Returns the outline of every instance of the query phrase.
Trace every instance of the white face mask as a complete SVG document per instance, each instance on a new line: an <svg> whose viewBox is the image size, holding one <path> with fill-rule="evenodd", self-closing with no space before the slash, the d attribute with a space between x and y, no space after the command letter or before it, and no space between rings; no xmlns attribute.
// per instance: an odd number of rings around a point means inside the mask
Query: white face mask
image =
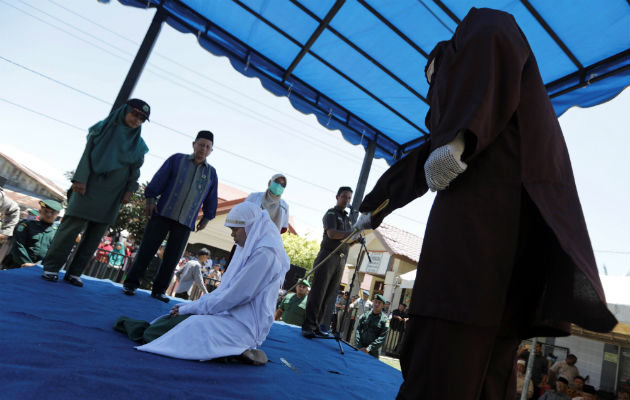
<svg viewBox="0 0 630 400"><path fill-rule="evenodd" d="M430 85L434 72L434 68L435 58L434 58L429 65L426 72L426 76L429 83Z"/></svg>

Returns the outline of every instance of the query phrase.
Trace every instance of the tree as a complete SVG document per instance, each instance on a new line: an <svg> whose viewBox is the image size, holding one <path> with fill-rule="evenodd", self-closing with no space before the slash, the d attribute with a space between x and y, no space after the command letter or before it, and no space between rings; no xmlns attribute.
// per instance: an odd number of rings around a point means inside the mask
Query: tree
<svg viewBox="0 0 630 400"><path fill-rule="evenodd" d="M313 266L313 263L316 257L320 247L316 241L309 241L296 235L288 233L282 235L284 247L289 257L291 264L297 265L306 269L307 272L311 270Z"/></svg>
<svg viewBox="0 0 630 400"><path fill-rule="evenodd" d="M147 181L139 186L138 190L132 194L130 202L122 206L119 213L116 222L111 227L111 231L120 232L126 229L134 239L135 243L140 243L148 220L144 213L145 207L145 202L144 191L148 183Z"/></svg>

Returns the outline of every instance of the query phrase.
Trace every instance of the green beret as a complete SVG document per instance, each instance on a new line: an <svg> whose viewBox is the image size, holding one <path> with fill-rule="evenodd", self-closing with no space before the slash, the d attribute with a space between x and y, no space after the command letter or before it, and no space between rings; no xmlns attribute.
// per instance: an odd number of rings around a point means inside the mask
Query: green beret
<svg viewBox="0 0 630 400"><path fill-rule="evenodd" d="M57 201L50 199L44 199L46 200L42 200L39 202L40 206L44 207L49 208L55 211L59 211L62 209L62 205Z"/></svg>
<svg viewBox="0 0 630 400"><path fill-rule="evenodd" d="M386 300L383 295L377 294L379 295L376 295L374 299L377 299L383 302L384 304L386 301Z"/></svg>
<svg viewBox="0 0 630 400"><path fill-rule="evenodd" d="M27 210L29 214L30 212L30 214L35 216L39 216L39 212L36 210L31 208Z"/></svg>
<svg viewBox="0 0 630 400"><path fill-rule="evenodd" d="M305 279L301 279L303 280L298 281L298 284L305 285L303 286L309 287L311 286L309 282Z"/></svg>

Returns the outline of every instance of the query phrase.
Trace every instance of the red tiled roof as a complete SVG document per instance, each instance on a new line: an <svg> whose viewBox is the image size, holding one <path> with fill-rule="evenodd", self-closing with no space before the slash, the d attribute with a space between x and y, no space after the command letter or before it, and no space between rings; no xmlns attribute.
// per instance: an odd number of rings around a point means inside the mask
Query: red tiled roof
<svg viewBox="0 0 630 400"><path fill-rule="evenodd" d="M218 185L218 192L219 204L222 201L231 201L240 199L244 199L250 194L235 188L219 182Z"/></svg>
<svg viewBox="0 0 630 400"><path fill-rule="evenodd" d="M394 256L398 256L404 258L413 263L418 263L423 239L418 236L383 222L375 231L375 235L379 238L388 251Z"/></svg>

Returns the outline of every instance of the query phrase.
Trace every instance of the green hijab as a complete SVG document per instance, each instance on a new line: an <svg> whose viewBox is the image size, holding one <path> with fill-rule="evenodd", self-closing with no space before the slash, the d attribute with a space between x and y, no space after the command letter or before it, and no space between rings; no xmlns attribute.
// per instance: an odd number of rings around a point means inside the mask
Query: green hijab
<svg viewBox="0 0 630 400"><path fill-rule="evenodd" d="M143 159L144 155L148 152L148 148L141 136L141 127L136 128L132 128L126 125L124 121L126 115L130 110L129 106L123 105L111 113L108 117L92 126L89 130L88 139L88 143L92 140L92 149L90 155L90 161L92 172L96 174L100 174L104 173L135 164Z"/></svg>

